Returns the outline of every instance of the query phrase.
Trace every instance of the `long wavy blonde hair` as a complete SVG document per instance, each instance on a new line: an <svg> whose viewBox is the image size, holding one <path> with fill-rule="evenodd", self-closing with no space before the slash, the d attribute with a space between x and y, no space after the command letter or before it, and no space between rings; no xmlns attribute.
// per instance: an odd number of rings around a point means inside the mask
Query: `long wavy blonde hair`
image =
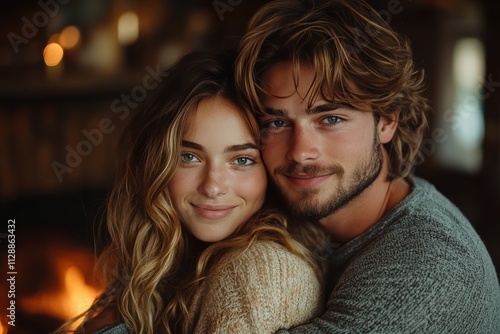
<svg viewBox="0 0 500 334"><path fill-rule="evenodd" d="M393 31L377 12L362 0L275 0L261 7L249 22L247 32L242 38L236 66L236 83L243 96L256 113L266 113L259 99L266 91L262 84L262 77L265 71L278 61L291 61L293 65L295 84L298 85L298 75L301 62L311 65L315 72L314 80L309 92L309 104L318 96L350 105L362 104L369 105L377 120L380 115L399 113L399 124L392 141L384 145L390 156L390 175L403 177L411 175L427 125L428 104L422 96L423 86L423 73L415 68L409 41Z"/></svg>
<svg viewBox="0 0 500 334"><path fill-rule="evenodd" d="M242 112L255 139L259 140L259 129L253 115L235 96L232 70L233 57L217 55L205 52L197 52L185 56L171 69L161 86L152 93L141 110L132 120L123 137L121 166L116 183L110 195L107 208L107 229L109 233L109 243L100 256L98 264L107 283L106 289L86 312L78 317L84 317L84 324L106 308L114 308L133 333L181 333L185 321L189 321L189 307L193 294L198 288L212 266L220 260L223 253L230 250L243 250L258 240L271 240L281 244L310 263L321 278L321 273L307 246L315 247L322 232L311 224L305 223L300 229L299 242L287 232L287 222L280 213L271 209L263 209L256 213L248 223L243 225L227 239L210 245L199 254L194 253L190 247L190 238L173 207L166 187L179 165L181 139L190 119L189 114L204 99L219 95L241 106ZM64 326L59 332L63 331L77 317ZM83 324L77 331L83 332Z"/></svg>

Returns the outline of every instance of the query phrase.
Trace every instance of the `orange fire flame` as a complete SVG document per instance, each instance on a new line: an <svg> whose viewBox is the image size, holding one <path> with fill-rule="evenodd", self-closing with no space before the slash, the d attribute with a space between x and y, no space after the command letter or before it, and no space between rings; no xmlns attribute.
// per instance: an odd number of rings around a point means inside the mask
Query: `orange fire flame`
<svg viewBox="0 0 500 334"><path fill-rule="evenodd" d="M1 320L0 321L0 334L7 334L7 326L3 324Z"/></svg>
<svg viewBox="0 0 500 334"><path fill-rule="evenodd" d="M100 293L98 289L86 284L82 271L73 265L63 270L62 275L64 275L63 284L59 291L47 292L41 292L32 297L26 298L21 300L21 305L26 312L34 314L46 314L66 321L70 319L86 310ZM75 329L81 321L76 322L78 323L74 323L71 329Z"/></svg>

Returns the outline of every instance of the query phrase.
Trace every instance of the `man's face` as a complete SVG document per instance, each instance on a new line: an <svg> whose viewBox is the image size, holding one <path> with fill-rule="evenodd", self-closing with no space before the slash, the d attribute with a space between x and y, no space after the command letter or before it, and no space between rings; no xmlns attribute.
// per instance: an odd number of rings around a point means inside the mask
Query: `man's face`
<svg viewBox="0 0 500 334"><path fill-rule="evenodd" d="M263 159L271 178L289 203L292 213L300 217L318 220L330 215L354 199L375 180L380 173L383 159L373 112L360 111L351 106L328 102L319 95L308 109L309 98L308 94L314 75L312 67L301 63L297 89L293 80L291 62L278 62L263 74L263 85L267 93L261 98L268 114L260 118L263 134Z"/></svg>

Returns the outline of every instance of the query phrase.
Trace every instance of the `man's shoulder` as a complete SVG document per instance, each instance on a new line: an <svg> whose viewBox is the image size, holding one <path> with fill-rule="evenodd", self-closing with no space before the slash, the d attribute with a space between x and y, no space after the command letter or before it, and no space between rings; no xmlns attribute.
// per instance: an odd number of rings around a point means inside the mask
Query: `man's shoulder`
<svg viewBox="0 0 500 334"><path fill-rule="evenodd" d="M415 179L413 193L406 199L407 203L402 205L381 223L386 225L367 239L359 251L351 254L350 262L354 268L361 268L365 271L370 271L370 267L375 273L379 270L390 272L396 268L398 273L397 277L406 279L413 284L418 278L422 284L437 285L449 288L454 287L457 292L461 286L466 294L471 291L470 286L484 284L485 290L498 295L498 282L496 278L495 270L488 252L485 246L471 224L456 207L452 204L429 183L421 179Z"/></svg>
<svg viewBox="0 0 500 334"><path fill-rule="evenodd" d="M455 252L465 257L468 252L476 252L478 248L484 254L484 246L473 226L457 207L442 194L430 183L420 178L412 178L413 187L412 192L385 218L380 222L386 225L372 241L392 249L400 249L402 253L409 252L432 254L441 256L444 249L449 254Z"/></svg>
<svg viewBox="0 0 500 334"><path fill-rule="evenodd" d="M364 305L369 312L358 315L361 322L371 321L371 314L376 314L381 317L391 317L398 325L406 326L408 321L415 320L415 327L429 328L436 318L442 319L441 324L457 324L454 329L463 328L465 332L488 332L498 321L500 294L496 273L486 248L470 223L452 204L429 183L418 178L413 184L413 191L390 214L380 221L379 225L345 246L342 264L336 277L329 305L335 305L339 298L349 298L356 304Z"/></svg>
<svg viewBox="0 0 500 334"><path fill-rule="evenodd" d="M427 181L417 177L411 178L412 190L408 196L402 201L388 214L379 222L380 228L384 233L391 233L392 235L403 234L405 238L421 238L424 231L431 231L434 233L444 233L450 236L467 239L466 242L470 242L469 238L477 239L478 237L473 227L469 221L457 207L431 184Z"/></svg>

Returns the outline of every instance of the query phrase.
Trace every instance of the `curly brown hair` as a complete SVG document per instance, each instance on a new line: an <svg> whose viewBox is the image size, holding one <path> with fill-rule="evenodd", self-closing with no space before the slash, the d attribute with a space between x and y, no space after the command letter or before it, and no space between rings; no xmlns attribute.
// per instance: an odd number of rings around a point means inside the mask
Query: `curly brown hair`
<svg viewBox="0 0 500 334"><path fill-rule="evenodd" d="M423 71L417 70L414 64L409 41L393 31L375 10L361 0L276 0L260 8L250 21L247 32L242 38L236 65L236 85L242 96L258 115L265 112L259 97L265 91L262 85L262 76L267 69L279 61L291 61L294 69L294 79L297 86L300 63L312 65L315 72L315 77L308 96L310 104L320 94L324 99L353 105L368 104L375 117L399 113L398 127L391 142L384 144L390 158L389 177L405 177L411 175L427 125L427 112L429 108L426 99L422 96L423 86Z"/></svg>

